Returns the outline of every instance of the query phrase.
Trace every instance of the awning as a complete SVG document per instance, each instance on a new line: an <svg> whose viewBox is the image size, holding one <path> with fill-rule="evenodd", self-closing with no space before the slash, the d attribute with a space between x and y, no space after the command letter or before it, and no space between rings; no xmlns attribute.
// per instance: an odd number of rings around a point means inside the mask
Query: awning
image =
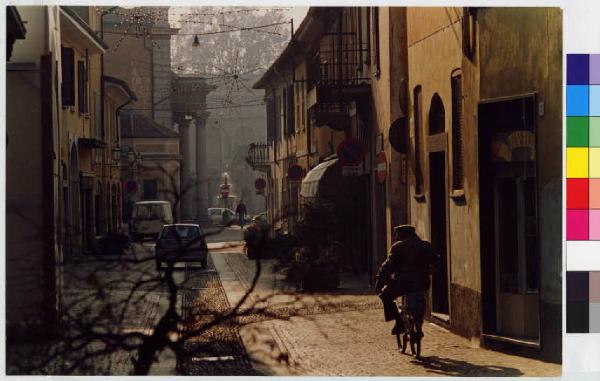
<svg viewBox="0 0 600 381"><path fill-rule="evenodd" d="M308 172L301 184L301 188L300 195L307 198L316 197L318 192L319 183L325 174L328 168L332 166L337 163L338 159L334 159L321 163Z"/></svg>

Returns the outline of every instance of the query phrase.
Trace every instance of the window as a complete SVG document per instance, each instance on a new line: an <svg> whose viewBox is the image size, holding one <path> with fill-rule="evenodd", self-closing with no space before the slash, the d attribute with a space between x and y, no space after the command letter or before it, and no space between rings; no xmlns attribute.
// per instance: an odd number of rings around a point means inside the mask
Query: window
<svg viewBox="0 0 600 381"><path fill-rule="evenodd" d="M286 125L286 136L290 136L294 135L295 131L295 126L294 119L295 115L294 110L294 97L293 86L291 85L287 87L286 95L287 93L286 102L286 119L285 117Z"/></svg>
<svg viewBox="0 0 600 381"><path fill-rule="evenodd" d="M300 109L301 119L301 125L304 130L306 127L305 113L306 111L306 82L302 82L300 91L301 93L301 105Z"/></svg>
<svg viewBox="0 0 600 381"><path fill-rule="evenodd" d="M266 100L267 124L267 140L270 142L275 140L276 117L275 115L276 111L275 106L275 101L273 96L269 96Z"/></svg>
<svg viewBox="0 0 600 381"><path fill-rule="evenodd" d="M373 40L373 46L374 50L373 57L374 62L373 73L376 77L380 75L380 53L379 30L379 7L374 7L372 12L373 20L372 30Z"/></svg>
<svg viewBox="0 0 600 381"><path fill-rule="evenodd" d="M429 114L429 135L434 135L446 132L445 131L445 109L442 101L439 95L436 92L431 99Z"/></svg>
<svg viewBox="0 0 600 381"><path fill-rule="evenodd" d="M275 141L279 141L279 140L281 136L281 96L276 96L275 99L275 116L274 114L275 126L274 124L275 136L274 134Z"/></svg>
<svg viewBox="0 0 600 381"><path fill-rule="evenodd" d="M453 178L453 189L456 190L463 189L463 179L464 175L463 164L463 114L462 91L462 77L459 70L458 73L454 74L451 78L452 104L452 162L453 170L452 174Z"/></svg>
<svg viewBox="0 0 600 381"><path fill-rule="evenodd" d="M61 47L61 56L62 78L61 90L62 98L62 104L65 106L75 106L75 94L74 71L74 52L72 48Z"/></svg>
<svg viewBox="0 0 600 381"><path fill-rule="evenodd" d="M144 199L157 199L158 197L158 182L155 178L150 180L144 180L143 185L143 194Z"/></svg>
<svg viewBox="0 0 600 381"><path fill-rule="evenodd" d="M475 54L476 34L476 27L475 8L465 7L463 8L462 31L462 46L464 55L469 59L473 60Z"/></svg>
<svg viewBox="0 0 600 381"><path fill-rule="evenodd" d="M88 101L87 76L87 72L85 62L81 61L77 61L77 82L78 104L78 110L80 114L88 113Z"/></svg>
<svg viewBox="0 0 600 381"><path fill-rule="evenodd" d="M422 127L422 113L421 86L416 86L413 91L413 99L414 105L413 109L414 117L414 155L415 191L417 197L423 195L423 178L421 166L421 136L420 138Z"/></svg>
<svg viewBox="0 0 600 381"><path fill-rule="evenodd" d="M190 226L182 225L176 226L170 225L172 226L165 226L162 230L161 234L161 238L174 239L195 239L201 236L198 227L194 226Z"/></svg>

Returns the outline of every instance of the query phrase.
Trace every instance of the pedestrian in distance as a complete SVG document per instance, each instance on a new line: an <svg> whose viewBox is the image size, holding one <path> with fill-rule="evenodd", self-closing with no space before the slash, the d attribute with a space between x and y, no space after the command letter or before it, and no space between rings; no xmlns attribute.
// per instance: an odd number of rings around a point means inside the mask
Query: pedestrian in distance
<svg viewBox="0 0 600 381"><path fill-rule="evenodd" d="M392 246L389 256L379 269L376 280L375 289L383 303L385 321L395 320L396 323L392 330L392 335L398 335L404 332L404 326L401 314L396 305L395 299L401 296L405 296L406 308L421 321L425 312L426 302L426 294L430 286L430 275L435 269L439 258L434 252L430 243L422 239L416 234L414 225L401 225L394 228L394 234L397 241Z"/></svg>
<svg viewBox="0 0 600 381"><path fill-rule="evenodd" d="M236 211L235 211L238 216L239 221L239 225L243 228L247 211L245 204L244 205L243 200L242 198L236 208Z"/></svg>

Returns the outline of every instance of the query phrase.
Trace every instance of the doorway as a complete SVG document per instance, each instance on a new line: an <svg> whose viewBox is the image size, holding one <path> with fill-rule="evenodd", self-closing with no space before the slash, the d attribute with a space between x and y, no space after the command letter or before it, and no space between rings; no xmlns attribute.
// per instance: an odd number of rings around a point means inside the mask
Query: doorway
<svg viewBox="0 0 600 381"><path fill-rule="evenodd" d="M536 111L534 94L506 99L483 102L479 105L479 141L480 209L483 321L484 333L510 337L534 342L539 341L540 320L539 301L539 289L540 267L538 225L536 167L536 132L535 125Z"/></svg>
<svg viewBox="0 0 600 381"><path fill-rule="evenodd" d="M447 197L446 192L446 151L430 152L429 157L430 175L429 179L430 183L430 232L431 242L440 259L438 270L433 274L432 281L432 312L444 315L449 315L448 286L448 257L447 253L446 204Z"/></svg>

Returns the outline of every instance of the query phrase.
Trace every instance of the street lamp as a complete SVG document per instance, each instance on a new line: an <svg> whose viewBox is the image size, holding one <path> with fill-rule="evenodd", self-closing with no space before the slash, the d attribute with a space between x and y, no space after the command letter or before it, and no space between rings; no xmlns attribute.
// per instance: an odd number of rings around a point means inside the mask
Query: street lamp
<svg viewBox="0 0 600 381"><path fill-rule="evenodd" d="M112 161L114 166L118 166L120 162L121 158L121 150L119 146L117 145L113 147L111 151L111 155Z"/></svg>
<svg viewBox="0 0 600 381"><path fill-rule="evenodd" d="M130 169L134 170L138 168L136 167L142 162L143 158L143 156L138 152L134 151L132 147L129 147L128 151L125 154Z"/></svg>

